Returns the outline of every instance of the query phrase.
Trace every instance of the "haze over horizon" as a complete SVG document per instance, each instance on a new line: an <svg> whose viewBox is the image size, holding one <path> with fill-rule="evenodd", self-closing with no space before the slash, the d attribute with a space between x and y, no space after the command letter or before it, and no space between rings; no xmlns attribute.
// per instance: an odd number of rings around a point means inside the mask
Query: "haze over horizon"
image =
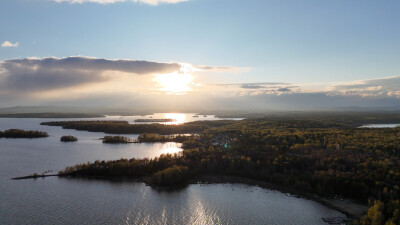
<svg viewBox="0 0 400 225"><path fill-rule="evenodd" d="M384 3L373 1L291 1L163 0L8 0L0 2L0 74L0 107L25 106L61 106L110 107L129 108L134 107L184 110L199 108L213 110L324 110L350 107L399 109L400 105L400 27L400 2L392 0Z"/></svg>

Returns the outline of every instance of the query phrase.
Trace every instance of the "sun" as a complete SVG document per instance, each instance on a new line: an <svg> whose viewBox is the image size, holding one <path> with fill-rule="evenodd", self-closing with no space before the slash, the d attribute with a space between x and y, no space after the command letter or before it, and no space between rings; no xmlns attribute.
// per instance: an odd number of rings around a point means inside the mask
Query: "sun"
<svg viewBox="0 0 400 225"><path fill-rule="evenodd" d="M153 80L157 82L160 86L159 90L164 91L171 94L184 94L189 91L191 91L190 84L191 84L193 80L193 76L189 73L185 72L172 72L174 73L165 74L161 74L155 75L155 76Z"/></svg>

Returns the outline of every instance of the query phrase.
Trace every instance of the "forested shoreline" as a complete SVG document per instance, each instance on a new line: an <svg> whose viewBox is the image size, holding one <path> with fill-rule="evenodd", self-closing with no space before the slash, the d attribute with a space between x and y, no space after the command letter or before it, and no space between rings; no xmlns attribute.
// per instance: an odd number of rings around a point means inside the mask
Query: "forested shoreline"
<svg viewBox="0 0 400 225"><path fill-rule="evenodd" d="M60 139L60 141L65 142L74 142L78 141L78 137L77 139L76 137L69 135L65 136L62 136Z"/></svg>
<svg viewBox="0 0 400 225"><path fill-rule="evenodd" d="M235 121L226 120L220 121L199 121L186 123L177 125L153 124L130 124L126 121L101 121L64 121L42 122L41 125L56 126L60 126L64 129L69 129L82 130L94 132L102 132L110 134L131 134L154 133L166 135L175 134L189 134L200 133L209 128L216 127L224 126L229 124L233 124Z"/></svg>
<svg viewBox="0 0 400 225"><path fill-rule="evenodd" d="M92 118L105 117L104 115L100 114L79 113L78 113L0 113L0 118Z"/></svg>
<svg viewBox="0 0 400 225"><path fill-rule="evenodd" d="M19 129L8 129L10 130L0 131L0 138L40 138L47 137L49 136L47 132L45 132L34 130L36 131L31 130L27 131Z"/></svg>
<svg viewBox="0 0 400 225"><path fill-rule="evenodd" d="M356 199L372 206L367 215L360 219L353 222L357 224L398 224L400 220L399 212L400 208L400 128L370 129L353 128L351 119L333 119L304 119L300 120L290 119L255 119L232 122L226 122L221 126L212 126L208 122L207 127L197 136L189 137L183 144L183 153L173 155L164 155L151 159L124 159L112 161L101 161L73 166L60 171L60 175L66 176L103 177L126 177L141 178L145 177L155 185L180 185L193 178L203 175L223 175L243 177L263 181L282 186L289 186L306 193L315 193L322 196L329 196L338 195L348 198Z"/></svg>
<svg viewBox="0 0 400 225"><path fill-rule="evenodd" d="M173 142L182 143L188 140L193 137L193 135L187 136L189 135L162 135L151 133L142 133L144 134L140 134L138 138L138 142L144 143L145 142Z"/></svg>

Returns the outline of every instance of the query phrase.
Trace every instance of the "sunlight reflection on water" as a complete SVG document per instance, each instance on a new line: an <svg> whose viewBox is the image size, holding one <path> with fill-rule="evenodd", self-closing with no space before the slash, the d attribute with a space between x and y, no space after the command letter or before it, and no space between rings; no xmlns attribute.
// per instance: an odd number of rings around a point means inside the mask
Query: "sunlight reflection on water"
<svg viewBox="0 0 400 225"><path fill-rule="evenodd" d="M172 142L169 142L165 143L162 147L161 154L172 154L177 153L182 151L181 146L183 144Z"/></svg>
<svg viewBox="0 0 400 225"><path fill-rule="evenodd" d="M166 119L172 119L176 121L174 122L170 122L167 124L181 124L187 122L186 119L186 114L180 113L165 113L164 116Z"/></svg>

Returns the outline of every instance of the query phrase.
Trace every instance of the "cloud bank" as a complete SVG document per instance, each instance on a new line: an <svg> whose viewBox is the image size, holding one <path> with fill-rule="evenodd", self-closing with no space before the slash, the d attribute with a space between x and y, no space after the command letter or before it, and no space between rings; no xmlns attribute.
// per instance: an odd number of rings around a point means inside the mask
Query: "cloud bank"
<svg viewBox="0 0 400 225"><path fill-rule="evenodd" d="M19 43L18 42L12 43L9 41L4 41L1 45L1 47L5 48L6 47L18 47Z"/></svg>
<svg viewBox="0 0 400 225"><path fill-rule="evenodd" d="M400 108L400 76L340 83L320 84L303 84L279 82L199 84L195 79L201 79L203 75L219 76L218 80L228 73L239 73L247 70L238 67L198 66L194 64L173 62L169 63L120 59L114 60L76 56L61 58L36 58L14 59L0 61L0 107L7 107L15 105L32 105L113 106L117 107L126 106L145 108L152 108L181 110L190 108L197 109L220 110L272 110L293 109L298 110L325 109L339 107L380 107L389 108L396 107ZM183 87L180 83L186 75L191 80L185 83L185 95L171 95L156 87L161 84L166 84L163 88L171 92Z"/></svg>
<svg viewBox="0 0 400 225"><path fill-rule="evenodd" d="M173 62L169 63L133 60L121 59L106 59L76 56L60 58L51 57L45 58L35 58L13 59L0 61L0 94L17 95L23 96L35 94L43 94L51 91L56 92L74 92L83 91L86 95L90 90L97 91L127 91L158 92L163 93L165 88L162 84L168 84L167 88L169 92L176 87L179 93L179 84L185 77L189 77L190 81L186 90L191 90L192 80L191 74L196 73L203 73L207 71L192 64ZM226 66L221 72L237 70L239 68ZM222 67L217 67L207 66L208 71L221 70ZM153 82L161 80L158 85ZM93 90L93 86L97 86L97 90Z"/></svg>
<svg viewBox="0 0 400 225"><path fill-rule="evenodd" d="M174 4L187 1L188 0L54 0L54 1L59 3L63 2L72 3L80 3L78 4L87 3L92 3L107 4L111 4L121 2L129 2L142 3L151 5L168 4Z"/></svg>
<svg viewBox="0 0 400 225"><path fill-rule="evenodd" d="M364 97L393 97L400 98L400 75L395 77L390 77L378 79L364 80L351 82L340 84L333 85L329 88L330 90L329 94L334 95L356 95Z"/></svg>
<svg viewBox="0 0 400 225"><path fill-rule="evenodd" d="M299 84L274 82L244 83L210 84L201 86L203 93L208 95L208 100L214 105L208 107L214 107L219 110L257 110L261 111L270 110L331 110L345 107L355 109L361 108L400 109L400 76L390 77L349 82L325 84Z"/></svg>
<svg viewBox="0 0 400 225"><path fill-rule="evenodd" d="M349 82L325 84L297 84L273 82L247 83L227 84L210 84L207 86L215 86L224 87L223 91L232 95L250 96L263 95L278 95L285 94L296 95L310 93L314 94L317 93L322 93L327 96L357 96L367 98L396 98L400 99L400 76L396 76L394 77L390 77Z"/></svg>
<svg viewBox="0 0 400 225"><path fill-rule="evenodd" d="M145 61L125 60L117 60L101 59L85 57L68 57L64 58L46 58L38 59L34 58L3 60L0 64L0 89L5 90L22 92L35 91L42 91L77 86L84 84L101 82L113 79L112 74L125 73L135 75L157 74L170 73L175 71L179 71L181 66L177 63L162 63Z"/></svg>

